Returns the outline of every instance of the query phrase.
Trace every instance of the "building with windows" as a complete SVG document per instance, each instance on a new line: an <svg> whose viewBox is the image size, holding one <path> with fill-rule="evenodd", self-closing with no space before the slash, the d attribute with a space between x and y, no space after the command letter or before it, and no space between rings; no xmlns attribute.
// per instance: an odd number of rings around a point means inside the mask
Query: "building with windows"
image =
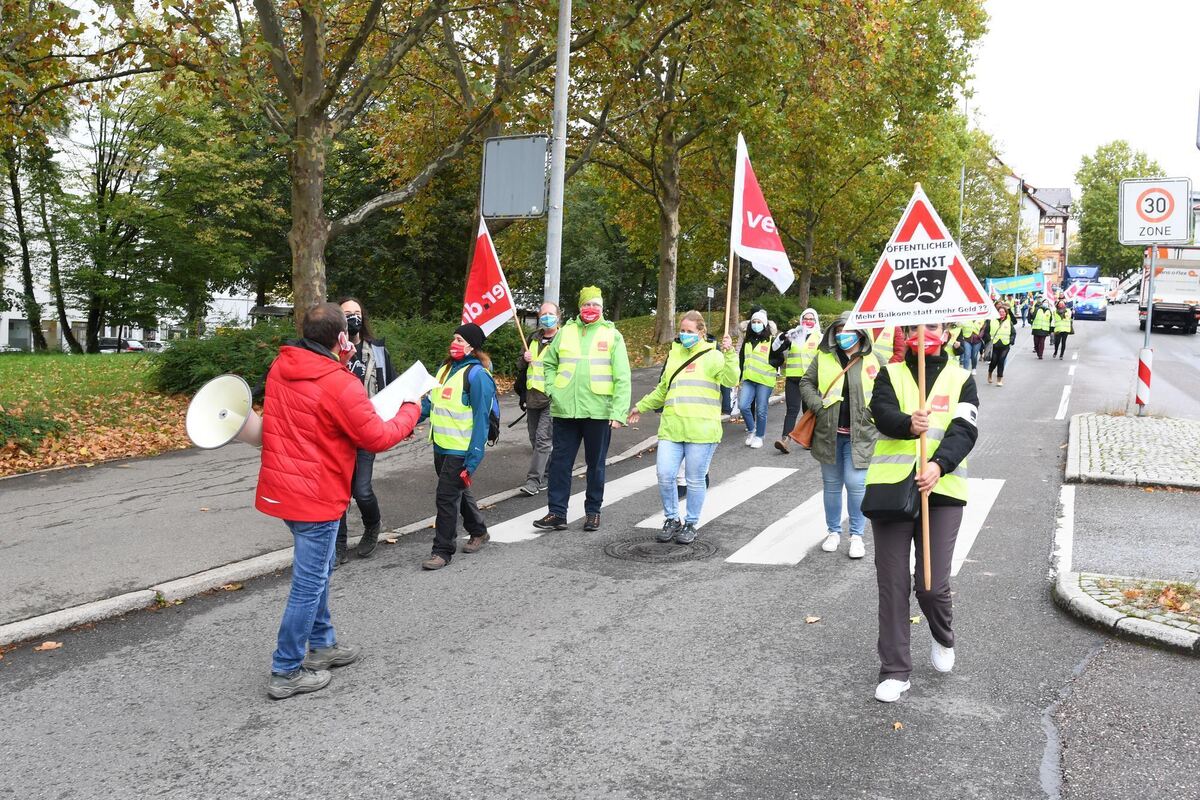
<svg viewBox="0 0 1200 800"><path fill-rule="evenodd" d="M1036 188L1022 182L1021 224L1024 230L1032 232L1036 238L1035 253L1042 272L1049 275L1062 275L1065 267L1069 262L1069 222L1072 203L1072 196L1070 188Z"/></svg>

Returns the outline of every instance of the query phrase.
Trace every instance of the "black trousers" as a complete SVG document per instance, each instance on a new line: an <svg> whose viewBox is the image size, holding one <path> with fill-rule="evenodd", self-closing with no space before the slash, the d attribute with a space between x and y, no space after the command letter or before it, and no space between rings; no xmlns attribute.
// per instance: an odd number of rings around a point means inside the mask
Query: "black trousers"
<svg viewBox="0 0 1200 800"><path fill-rule="evenodd" d="M992 355L989 364L988 372L989 378L994 372L998 372L999 379L1004 379L1004 372L1006 360L1010 350L1010 345L993 344L992 349Z"/></svg>
<svg viewBox="0 0 1200 800"><path fill-rule="evenodd" d="M352 496L358 507L365 529L381 524L381 515L379 504L372 486L373 469L376 453L360 449L357 452L351 487ZM346 548L348 532L347 523L348 507L340 520L335 542L340 550Z"/></svg>
<svg viewBox="0 0 1200 800"><path fill-rule="evenodd" d="M487 531L486 524L470 489L463 486L460 475L464 467L464 458L459 456L441 454L434 452L434 467L437 474L435 531L432 554L442 556L448 563L457 549L457 522L460 513L466 530L469 535L484 535Z"/></svg>
<svg viewBox="0 0 1200 800"><path fill-rule="evenodd" d="M584 446L586 470L585 514L599 514L603 501L605 478L605 462L611 436L610 420L565 418L555 417L553 421L553 446L549 468L548 501L548 513L566 518L572 479L571 473L581 442Z"/></svg>
<svg viewBox="0 0 1200 800"><path fill-rule="evenodd" d="M800 390L799 386L800 378L796 377L787 377L785 381L785 415L783 425L783 432L781 438L785 437L794 427L797 419L803 410Z"/></svg>
<svg viewBox="0 0 1200 800"><path fill-rule="evenodd" d="M1065 355L1068 332L1057 332L1053 334L1054 351L1052 351L1054 356Z"/></svg>
<svg viewBox="0 0 1200 800"><path fill-rule="evenodd" d="M1033 334L1034 346L1034 350L1039 359L1043 358L1045 345L1045 341L1048 335L1048 332L1041 332L1034 330Z"/></svg>

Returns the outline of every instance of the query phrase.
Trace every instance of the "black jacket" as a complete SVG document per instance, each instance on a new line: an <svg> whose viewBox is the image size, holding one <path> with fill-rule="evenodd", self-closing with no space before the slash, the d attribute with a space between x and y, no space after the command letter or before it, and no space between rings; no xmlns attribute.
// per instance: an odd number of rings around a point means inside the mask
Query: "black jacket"
<svg viewBox="0 0 1200 800"><path fill-rule="evenodd" d="M885 436L895 439L917 439L910 431L911 415L900 410L896 393L886 369L881 369L876 379L870 406L877 429ZM956 415L952 420L932 460L941 467L943 474L952 473L973 448L978 436L978 426ZM926 356L926 387L931 388L947 362L946 355ZM973 376L969 376L960 393L959 404L971 404L977 411L979 406L978 392ZM965 505L960 501L938 494L930 494L930 505ZM904 361L915 381L917 374L917 356L909 350Z"/></svg>

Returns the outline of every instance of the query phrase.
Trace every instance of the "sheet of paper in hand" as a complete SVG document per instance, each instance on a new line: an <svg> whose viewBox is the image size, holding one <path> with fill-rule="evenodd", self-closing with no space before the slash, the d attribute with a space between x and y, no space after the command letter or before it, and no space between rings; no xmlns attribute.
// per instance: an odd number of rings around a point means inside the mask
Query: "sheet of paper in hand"
<svg viewBox="0 0 1200 800"><path fill-rule="evenodd" d="M397 413L404 402L416 402L425 394L438 385L436 378L427 371L422 362L418 360L395 380L374 396L371 400L378 415L385 421L391 420Z"/></svg>

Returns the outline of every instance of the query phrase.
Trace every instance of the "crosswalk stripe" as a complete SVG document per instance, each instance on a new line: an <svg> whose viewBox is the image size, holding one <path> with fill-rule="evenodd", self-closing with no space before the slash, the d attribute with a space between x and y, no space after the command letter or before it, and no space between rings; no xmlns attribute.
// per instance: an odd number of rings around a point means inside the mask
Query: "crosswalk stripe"
<svg viewBox="0 0 1200 800"><path fill-rule="evenodd" d="M744 546L727 558L726 562L739 563L793 566L803 560L807 554L823 540L827 534L824 514L823 493L818 492L765 529ZM843 509L845 509L845 495L843 491ZM842 523L847 519L844 511Z"/></svg>
<svg viewBox="0 0 1200 800"><path fill-rule="evenodd" d="M951 567L951 576L957 576L986 520L989 513L1005 481L1001 479L973 479L968 479L968 502L965 507L956 542ZM915 573L916 556L915 545L910 549L910 572Z"/></svg>
<svg viewBox="0 0 1200 800"><path fill-rule="evenodd" d="M696 527L700 528L733 508L750 499L797 471L793 468L751 467L712 487L707 491L704 507ZM638 523L635 527L655 529L661 528L665 520L665 515L661 512ZM681 502L681 517L685 500Z"/></svg>
<svg viewBox="0 0 1200 800"><path fill-rule="evenodd" d="M533 527L532 522L546 515L547 511L544 506L533 511L487 528L493 542L512 543L532 540L541 536L544 532ZM604 505L612 504L657 484L656 469L653 465L606 483L604 494ZM567 516L569 523L583 518L585 514L584 507L585 492L578 492L569 497Z"/></svg>

